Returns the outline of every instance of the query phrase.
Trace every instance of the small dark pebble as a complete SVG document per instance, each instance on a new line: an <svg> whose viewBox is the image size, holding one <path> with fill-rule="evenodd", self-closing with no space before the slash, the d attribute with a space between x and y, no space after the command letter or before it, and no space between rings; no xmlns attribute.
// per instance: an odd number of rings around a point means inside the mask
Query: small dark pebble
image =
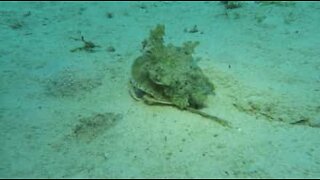
<svg viewBox="0 0 320 180"><path fill-rule="evenodd" d="M190 33L195 33L199 31L197 27L197 25L195 25L192 27L193 28L188 31Z"/></svg>
<svg viewBox="0 0 320 180"><path fill-rule="evenodd" d="M113 13L109 12L106 13L107 18L112 19L114 17Z"/></svg>
<svg viewBox="0 0 320 180"><path fill-rule="evenodd" d="M27 17L31 15L31 12L29 11L27 12L24 14L23 13L23 17Z"/></svg>
<svg viewBox="0 0 320 180"><path fill-rule="evenodd" d="M113 46L109 46L106 50L108 51L106 52L115 52L116 50Z"/></svg>

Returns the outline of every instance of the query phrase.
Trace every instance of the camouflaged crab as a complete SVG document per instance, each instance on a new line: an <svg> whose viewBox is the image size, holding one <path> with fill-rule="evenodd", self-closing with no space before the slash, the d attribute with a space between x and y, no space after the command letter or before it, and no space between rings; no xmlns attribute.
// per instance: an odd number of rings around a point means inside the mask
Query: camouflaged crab
<svg viewBox="0 0 320 180"><path fill-rule="evenodd" d="M152 104L169 105L177 107L180 109L189 111L214 120L223 125L228 126L228 122L216 117L200 111L201 108L205 107L205 102L208 96L209 95L214 94L214 86L204 74L201 69L197 66L196 62L192 56L194 49L199 43L197 42L185 42L182 47L173 46L172 44L164 45L163 37L165 33L164 25L159 25L153 30L151 30L149 38L143 41L143 54L134 60L131 71L132 75L129 85L129 90L132 97L137 100L142 100L148 104Z"/></svg>

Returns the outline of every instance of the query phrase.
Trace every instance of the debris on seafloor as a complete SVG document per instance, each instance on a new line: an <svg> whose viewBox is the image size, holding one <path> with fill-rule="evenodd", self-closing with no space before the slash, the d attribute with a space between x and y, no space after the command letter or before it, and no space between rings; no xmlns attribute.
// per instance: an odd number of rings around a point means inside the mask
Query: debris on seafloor
<svg viewBox="0 0 320 180"><path fill-rule="evenodd" d="M90 41L86 41L82 35L81 38L82 39L72 38L73 39L77 41L81 41L85 44L81 47L78 47L70 50L70 52L84 51L89 52L95 52L95 48L102 47L98 45L97 45Z"/></svg>

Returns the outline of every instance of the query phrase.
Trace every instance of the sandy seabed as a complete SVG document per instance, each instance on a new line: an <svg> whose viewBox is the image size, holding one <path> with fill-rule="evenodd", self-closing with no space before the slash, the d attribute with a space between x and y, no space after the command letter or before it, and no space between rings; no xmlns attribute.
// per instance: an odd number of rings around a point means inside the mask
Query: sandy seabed
<svg viewBox="0 0 320 180"><path fill-rule="evenodd" d="M320 178L320 43L320 2L283 2L273 3L243 2L239 8L228 9L220 2L0 2L0 70L1 76L0 103L0 178ZM141 43L158 23L166 26L165 42L177 45L189 40L201 42L193 56L202 58L198 64L215 85L215 96L211 96L204 111L224 119L232 124L231 129L221 126L215 122L195 114L167 106L149 106L130 97L128 90L131 64L141 53ZM91 52L85 51L81 37L97 46Z"/></svg>

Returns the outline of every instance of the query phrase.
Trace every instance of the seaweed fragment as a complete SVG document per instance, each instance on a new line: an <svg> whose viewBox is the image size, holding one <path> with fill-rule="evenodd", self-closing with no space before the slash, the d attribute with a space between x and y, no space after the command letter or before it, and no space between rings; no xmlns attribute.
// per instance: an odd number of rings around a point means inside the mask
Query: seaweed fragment
<svg viewBox="0 0 320 180"><path fill-rule="evenodd" d="M85 44L81 47L78 47L71 50L69 51L71 52L82 51L91 52L95 52L95 48L102 47L98 45L97 45L90 41L86 41L82 35L81 38L82 39L72 38L73 39L79 41L81 41Z"/></svg>

